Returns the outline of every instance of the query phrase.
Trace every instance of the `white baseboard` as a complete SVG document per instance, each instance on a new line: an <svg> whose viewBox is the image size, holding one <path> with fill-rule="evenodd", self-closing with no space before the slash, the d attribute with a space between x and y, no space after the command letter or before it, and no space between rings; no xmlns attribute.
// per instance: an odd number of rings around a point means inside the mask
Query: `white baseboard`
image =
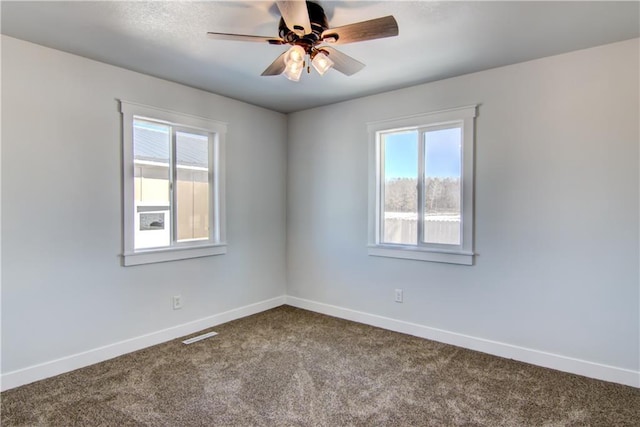
<svg viewBox="0 0 640 427"><path fill-rule="evenodd" d="M376 315L290 296L286 296L286 304L296 307L397 332L403 333L494 355L561 371L640 388L640 371L635 371L573 358L466 335L399 320Z"/></svg>
<svg viewBox="0 0 640 427"><path fill-rule="evenodd" d="M0 390L4 391L13 388L94 364L128 353L175 339L240 318L255 314L285 304L285 295L248 305L148 334L115 343L51 361L10 372L1 375Z"/></svg>
<svg viewBox="0 0 640 427"><path fill-rule="evenodd" d="M178 338L237 319L262 312L285 304L304 309L389 330L449 344L557 370L640 388L640 372L596 363L475 337L367 313L290 296L281 296L249 305L169 328L62 358L3 374L0 380L0 390L6 390L94 364L125 354Z"/></svg>

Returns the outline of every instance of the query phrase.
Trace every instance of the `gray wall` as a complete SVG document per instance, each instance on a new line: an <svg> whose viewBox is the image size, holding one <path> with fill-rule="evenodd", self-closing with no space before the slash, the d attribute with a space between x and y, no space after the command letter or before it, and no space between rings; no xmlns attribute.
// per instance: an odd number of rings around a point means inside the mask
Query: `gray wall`
<svg viewBox="0 0 640 427"><path fill-rule="evenodd" d="M284 294L514 345L637 371L639 367L639 222L638 39L423 85L286 116L229 99L3 36L2 41L2 373L6 373L175 326ZM469 267L367 256L367 122L479 103L476 143L476 266ZM116 97L228 122L227 155L228 254L221 256L125 268L121 266L121 139ZM171 310L170 297L180 292L186 305L179 311ZM404 304L393 303L393 288L404 288Z"/></svg>
<svg viewBox="0 0 640 427"><path fill-rule="evenodd" d="M288 295L531 349L637 371L639 367L639 171L638 39L468 75L293 114L289 118L288 178ZM367 256L367 122L479 103L476 125L476 265L471 267ZM404 304L393 303L393 288L404 288Z"/></svg>
<svg viewBox="0 0 640 427"><path fill-rule="evenodd" d="M285 294L286 116L226 98L2 36L2 369L4 373L146 334ZM220 256L125 268L120 265L121 244L121 146L120 119L116 97L227 122L227 216L228 254ZM172 311L170 297L181 293L185 304L183 310Z"/></svg>

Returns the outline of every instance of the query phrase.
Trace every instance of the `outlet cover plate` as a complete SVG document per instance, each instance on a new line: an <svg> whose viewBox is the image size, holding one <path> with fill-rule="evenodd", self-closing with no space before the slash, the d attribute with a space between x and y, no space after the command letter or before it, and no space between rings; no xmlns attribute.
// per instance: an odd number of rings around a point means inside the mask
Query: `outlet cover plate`
<svg viewBox="0 0 640 427"><path fill-rule="evenodd" d="M181 295L177 295L172 297L172 305L174 310L178 310L182 308L183 304L183 303Z"/></svg>

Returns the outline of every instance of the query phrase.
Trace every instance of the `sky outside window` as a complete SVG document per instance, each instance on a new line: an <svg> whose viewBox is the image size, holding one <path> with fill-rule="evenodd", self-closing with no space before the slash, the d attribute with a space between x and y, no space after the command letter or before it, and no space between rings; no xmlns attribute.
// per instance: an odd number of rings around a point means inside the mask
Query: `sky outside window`
<svg viewBox="0 0 640 427"><path fill-rule="evenodd" d="M459 178L461 174L461 128L455 127L456 128L443 129L431 131L425 133L425 175L429 177L438 178Z"/></svg>
<svg viewBox="0 0 640 427"><path fill-rule="evenodd" d="M427 176L437 178L459 178L461 174L461 128L457 127L425 132L425 170ZM384 139L385 160L384 164L385 176L385 181L403 178L417 178L418 172L418 130L385 134Z"/></svg>
<svg viewBox="0 0 640 427"><path fill-rule="evenodd" d="M412 131L384 134L385 163L384 168L386 181L402 178L416 178L418 174L418 131Z"/></svg>

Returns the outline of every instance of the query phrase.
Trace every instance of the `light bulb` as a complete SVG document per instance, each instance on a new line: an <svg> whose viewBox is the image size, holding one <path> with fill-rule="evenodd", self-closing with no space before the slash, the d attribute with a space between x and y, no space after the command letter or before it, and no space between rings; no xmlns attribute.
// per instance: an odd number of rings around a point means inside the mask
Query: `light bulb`
<svg viewBox="0 0 640 427"><path fill-rule="evenodd" d="M313 57L312 64L316 70L321 76L325 74L334 64L334 63L324 52L320 51Z"/></svg>

